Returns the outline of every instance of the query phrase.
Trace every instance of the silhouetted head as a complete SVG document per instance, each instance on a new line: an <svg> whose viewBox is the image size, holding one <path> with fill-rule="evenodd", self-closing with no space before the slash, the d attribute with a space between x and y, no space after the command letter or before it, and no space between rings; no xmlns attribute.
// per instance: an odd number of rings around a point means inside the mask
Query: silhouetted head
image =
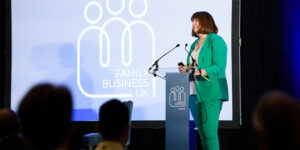
<svg viewBox="0 0 300 150"><path fill-rule="evenodd" d="M125 143L127 139L129 130L129 111L127 106L118 100L114 99L103 104L100 109L99 114L99 130L104 139L111 140L120 140L121 138L121 142Z"/></svg>
<svg viewBox="0 0 300 150"><path fill-rule="evenodd" d="M72 104L72 100L71 95L68 89L64 87L60 86L57 87L50 84L41 84L36 86L35 86L26 94L18 108L18 113L23 131L25 139L30 143L30 146L36 149L52 149L60 146L64 141L70 131L71 116Z"/></svg>
<svg viewBox="0 0 300 150"><path fill-rule="evenodd" d="M1 139L7 136L13 135L17 135L19 133L20 129L18 118L15 112L10 109L5 108L1 108L3 109L0 109L0 139Z"/></svg>
<svg viewBox="0 0 300 150"><path fill-rule="evenodd" d="M262 96L259 103L255 109L253 118L254 128L258 136L260 148L263 149L277 150L282 149L286 149L293 150L300 149L300 103L290 96L278 91L274 92L270 92Z"/></svg>

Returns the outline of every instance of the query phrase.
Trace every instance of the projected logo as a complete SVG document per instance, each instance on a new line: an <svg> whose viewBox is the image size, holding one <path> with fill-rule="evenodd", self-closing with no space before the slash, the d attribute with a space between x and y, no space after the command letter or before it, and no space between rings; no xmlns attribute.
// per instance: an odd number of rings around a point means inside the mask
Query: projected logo
<svg viewBox="0 0 300 150"><path fill-rule="evenodd" d="M93 98L125 97L138 97L155 96L155 79L149 76L146 69L155 59L155 35L151 26L145 21L139 19L144 17L148 9L147 1L143 0L144 8L141 13L134 13L133 8L134 0L130 0L128 4L128 11L130 16L135 19L128 21L128 16L119 17L124 13L125 5L125 0L120 0L121 6L119 10L113 11L110 7L110 0L106 0L106 10L107 14L104 14L101 3L96 1L92 1L86 4L84 11L84 18L91 25L83 29L79 35L77 41L77 85L82 94L88 97ZM100 86L99 90L88 91L84 88L83 84L81 71L83 67L82 62L83 53L92 48L83 48L87 47L82 44L83 39L90 34L94 34L97 33L97 37L93 37L93 40L98 41L98 45L97 56L98 66L93 69L97 70L101 70L95 78L98 78L94 81ZM97 17L90 17L89 9L98 9ZM144 44L141 37L147 35L148 35L148 39L144 41L148 42L148 45L141 48ZM119 56L117 60L117 63L111 59L116 56ZM93 55L89 57L87 53L86 59L92 59ZM119 41L115 40L119 38L121 39ZM141 27L143 31L140 33ZM120 31L113 31L116 30L121 29ZM105 91L105 93L101 93L101 91ZM105 20L100 20L105 17ZM138 53L145 53L143 55ZM104 22L101 25L100 22Z"/></svg>
<svg viewBox="0 0 300 150"><path fill-rule="evenodd" d="M186 107L186 96L184 92L184 87L178 86L173 86L172 88L171 86L169 97L169 106L172 107Z"/></svg>

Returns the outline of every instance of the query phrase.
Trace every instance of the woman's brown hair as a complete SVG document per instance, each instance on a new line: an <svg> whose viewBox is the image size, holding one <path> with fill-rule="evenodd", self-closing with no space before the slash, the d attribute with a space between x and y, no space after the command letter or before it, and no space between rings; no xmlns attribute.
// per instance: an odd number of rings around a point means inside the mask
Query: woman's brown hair
<svg viewBox="0 0 300 150"><path fill-rule="evenodd" d="M213 33L217 34L218 33L218 29L215 23L213 18L208 12L202 11L200 12L196 12L192 15L191 20L192 21L196 20L195 19L199 21L199 29L198 33L196 33L195 33L192 28L192 36L194 37L198 37L198 35L196 35L200 33L204 34L208 34Z"/></svg>

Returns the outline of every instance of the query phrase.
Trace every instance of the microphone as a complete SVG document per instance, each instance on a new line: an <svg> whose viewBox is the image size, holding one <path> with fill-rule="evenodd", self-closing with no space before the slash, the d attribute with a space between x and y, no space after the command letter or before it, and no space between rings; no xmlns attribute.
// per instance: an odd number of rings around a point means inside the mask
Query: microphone
<svg viewBox="0 0 300 150"><path fill-rule="evenodd" d="M180 67L182 67L186 65L182 62L179 62L178 65ZM188 44L186 42L185 47L185 49L188 54L189 54L189 53L186 48L187 48Z"/></svg>
<svg viewBox="0 0 300 150"><path fill-rule="evenodd" d="M189 53L187 49L188 44L186 42L185 46L185 50L188 54L188 56L192 58L192 66L194 66L196 64L197 67L196 60L190 55L190 51Z"/></svg>
<svg viewBox="0 0 300 150"><path fill-rule="evenodd" d="M166 53L161 56L160 58L155 61L151 67L149 67L148 72L155 66L156 70L158 67L158 61L166 55L181 45L179 44L177 44L177 45Z"/></svg>
<svg viewBox="0 0 300 150"><path fill-rule="evenodd" d="M197 67L197 63L196 66L196 68L191 68L190 76L191 74L190 78L190 80L192 75L193 77L192 76L193 80L197 82L197 76L195 76L193 75ZM188 54L188 57L189 55L192 59L192 65L193 65L197 62L195 60L190 54L187 50L186 47L188 46L187 42L185 45L185 49ZM209 79L201 74L201 68L199 69L200 75L199 76L203 77L205 80L210 81ZM181 62L177 64L180 66L181 65L185 65Z"/></svg>
<svg viewBox="0 0 300 150"><path fill-rule="evenodd" d="M197 68L196 60L192 57L190 53L187 49L188 44L186 42L185 46L185 50L188 54L189 58L190 56L192 60L192 66L191 64L192 68L189 68L187 69L191 71L189 71L192 76ZM194 76L194 80L196 81L196 76Z"/></svg>
<svg viewBox="0 0 300 150"><path fill-rule="evenodd" d="M157 65L158 61L157 60L151 65L153 66L149 67L148 72L155 66Z"/></svg>

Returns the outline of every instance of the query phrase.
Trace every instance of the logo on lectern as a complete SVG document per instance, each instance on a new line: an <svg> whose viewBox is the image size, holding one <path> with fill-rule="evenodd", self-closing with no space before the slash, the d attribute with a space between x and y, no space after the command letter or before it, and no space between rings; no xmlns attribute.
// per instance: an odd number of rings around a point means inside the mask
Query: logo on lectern
<svg viewBox="0 0 300 150"><path fill-rule="evenodd" d="M186 107L186 96L184 92L184 87L180 86L173 86L172 88L171 86L169 97L169 106L172 107Z"/></svg>

